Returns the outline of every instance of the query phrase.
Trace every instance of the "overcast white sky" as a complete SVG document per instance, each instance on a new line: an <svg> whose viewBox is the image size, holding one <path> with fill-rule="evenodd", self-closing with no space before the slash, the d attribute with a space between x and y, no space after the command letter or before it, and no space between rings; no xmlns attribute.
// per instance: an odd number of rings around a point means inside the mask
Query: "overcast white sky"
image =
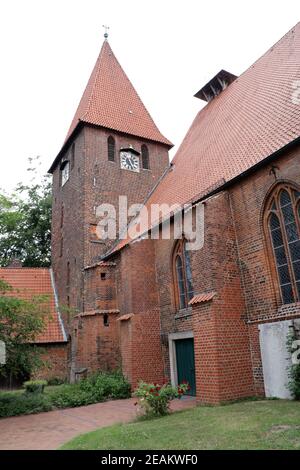
<svg viewBox="0 0 300 470"><path fill-rule="evenodd" d="M300 20L300 0L203 1L199 0L40 0L0 0L0 41L1 55L0 96L1 161L0 188L9 190L25 177L28 157L41 156L43 170L46 172L61 146L103 42L103 23L110 25L109 42L116 56L163 134L173 142L176 150L197 112L205 103L192 97L221 67L238 76Z"/></svg>

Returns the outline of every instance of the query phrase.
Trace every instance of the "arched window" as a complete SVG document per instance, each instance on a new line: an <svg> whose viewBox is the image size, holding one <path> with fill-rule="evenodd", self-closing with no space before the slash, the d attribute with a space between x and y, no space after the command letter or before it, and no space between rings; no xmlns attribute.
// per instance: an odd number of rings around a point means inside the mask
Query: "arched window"
<svg viewBox="0 0 300 470"><path fill-rule="evenodd" d="M266 227L271 245L283 304L287 304L295 302L300 302L300 192L288 185L279 185L276 189L269 200L266 210L265 217Z"/></svg>
<svg viewBox="0 0 300 470"><path fill-rule="evenodd" d="M183 309L188 307L188 302L192 299L194 295L193 291L192 274L191 269L190 256L189 251L186 250L186 240L180 240L177 244L174 251L173 264L174 275L175 283L175 289L177 305L179 309Z"/></svg>
<svg viewBox="0 0 300 470"><path fill-rule="evenodd" d="M109 136L107 140L108 156L108 160L114 162L115 160L115 139L111 136Z"/></svg>
<svg viewBox="0 0 300 470"><path fill-rule="evenodd" d="M142 168L145 169L150 169L149 158L149 152L148 148L144 143L141 148L142 160Z"/></svg>

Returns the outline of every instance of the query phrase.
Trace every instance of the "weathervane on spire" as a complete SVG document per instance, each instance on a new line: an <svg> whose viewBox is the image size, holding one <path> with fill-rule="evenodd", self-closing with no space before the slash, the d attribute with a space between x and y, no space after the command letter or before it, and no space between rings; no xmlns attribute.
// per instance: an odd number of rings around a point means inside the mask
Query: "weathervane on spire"
<svg viewBox="0 0 300 470"><path fill-rule="evenodd" d="M105 25L102 25L102 26L105 30L104 38L107 39L108 38L108 34L109 26Z"/></svg>

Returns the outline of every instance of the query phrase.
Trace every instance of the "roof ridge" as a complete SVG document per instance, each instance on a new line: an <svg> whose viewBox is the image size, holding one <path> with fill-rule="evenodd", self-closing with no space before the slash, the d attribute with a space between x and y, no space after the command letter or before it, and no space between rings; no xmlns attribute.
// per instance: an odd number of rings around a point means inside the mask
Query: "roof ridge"
<svg viewBox="0 0 300 470"><path fill-rule="evenodd" d="M266 52L265 52L258 58L248 67L227 87L225 91L232 85L236 82L245 74L251 69L255 67L255 65L259 62L266 56L272 52L282 43L284 39L285 39L292 33L293 33L296 28L300 26L300 21L299 21L286 33L274 44L268 48Z"/></svg>
<svg viewBox="0 0 300 470"><path fill-rule="evenodd" d="M161 133L158 128L147 107L146 107L137 90L130 79L129 78L119 61L116 57L111 48L110 47L112 54L113 54L115 59L123 73L128 82L134 90L137 96L140 101L141 105L143 106L144 110L152 122L158 132L158 133L162 134Z"/></svg>

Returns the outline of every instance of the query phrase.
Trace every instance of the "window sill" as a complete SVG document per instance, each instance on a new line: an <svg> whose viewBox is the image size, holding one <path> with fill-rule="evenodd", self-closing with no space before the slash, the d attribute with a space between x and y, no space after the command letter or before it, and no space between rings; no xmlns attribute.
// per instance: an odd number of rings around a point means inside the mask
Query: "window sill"
<svg viewBox="0 0 300 470"><path fill-rule="evenodd" d="M175 315L175 319L185 318L191 316L192 314L192 308L190 307L186 307L188 308L178 310Z"/></svg>
<svg viewBox="0 0 300 470"><path fill-rule="evenodd" d="M291 311L296 313L300 313L300 302L293 302L295 303L285 304L281 305L277 310L277 313L282 315L282 314L286 313L290 313Z"/></svg>

